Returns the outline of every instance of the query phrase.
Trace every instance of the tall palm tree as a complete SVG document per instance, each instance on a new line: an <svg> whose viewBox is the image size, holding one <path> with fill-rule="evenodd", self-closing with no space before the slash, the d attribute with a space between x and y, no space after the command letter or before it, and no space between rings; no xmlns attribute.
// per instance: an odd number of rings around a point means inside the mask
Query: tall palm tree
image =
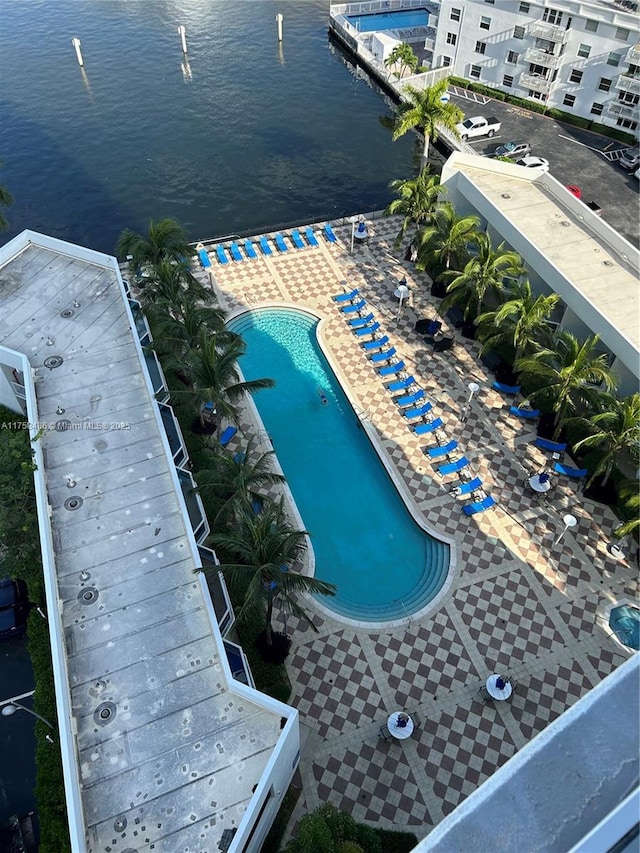
<svg viewBox="0 0 640 853"><path fill-rule="evenodd" d="M477 318L478 336L483 342L483 352L506 345L513 347L515 361L521 358L537 346L549 346L552 334L548 321L559 298L556 294L533 296L528 280L508 284L505 289L507 297L501 306L495 310L484 313Z"/></svg>
<svg viewBox="0 0 640 853"><path fill-rule="evenodd" d="M243 596L243 603L237 615L239 621L263 618L265 622L265 635L267 644L272 645L272 622L274 605L278 604L286 613L295 615L317 631L311 620L296 598L301 594L312 593L334 596L336 587L332 584L297 573L293 568L302 558L306 549L306 531L297 530L289 524L282 501L266 503L260 513L245 511L233 527L212 536L212 543L226 553L236 556L239 562L222 564L211 569L221 571L228 582L232 593Z"/></svg>
<svg viewBox="0 0 640 853"><path fill-rule="evenodd" d="M429 174L429 169L426 167L421 169L416 178L393 180L388 187L399 197L391 202L384 212L387 216L400 215L404 217L400 231L394 243L396 250L400 245L407 231L413 226L417 228L420 224L429 220L433 213L438 198L448 190L440 184L440 175Z"/></svg>
<svg viewBox="0 0 640 853"><path fill-rule="evenodd" d="M226 452L210 449L204 452L203 459L208 465L195 476L201 492L209 490L224 502L213 521L213 526L216 530L225 520L229 521L237 517L244 510L250 511L256 501L262 502L265 487L284 482L285 478L273 470L273 450L255 456L253 440L248 440L244 451L231 455Z"/></svg>
<svg viewBox="0 0 640 853"><path fill-rule="evenodd" d="M394 47L387 58L384 62L387 69L397 65L401 72L395 76L402 78L407 70L414 73L418 66L419 61L411 46L407 43L403 42Z"/></svg>
<svg viewBox="0 0 640 853"><path fill-rule="evenodd" d="M629 480L620 485L620 495L624 502L623 506L626 513L627 520L614 529L613 533L616 538L621 539L636 532L640 527L640 493L637 480Z"/></svg>
<svg viewBox="0 0 640 853"><path fill-rule="evenodd" d="M587 420L581 420L592 433L574 444L574 449L593 448L599 451L598 460L587 485L590 485L597 476L604 474L602 485L605 486L615 466L622 454L629 454L637 467L640 455L640 394L636 393L620 400L608 395L602 401L603 411L593 415Z"/></svg>
<svg viewBox="0 0 640 853"><path fill-rule="evenodd" d="M431 269L435 264L449 270L452 264L463 260L467 252L467 245L474 242L480 222L479 217L474 215L464 216L458 216L453 205L448 201L444 201L436 207L431 216L431 224L420 228L417 239L418 258L416 264L418 270Z"/></svg>
<svg viewBox="0 0 640 853"><path fill-rule="evenodd" d="M456 126L464 117L462 112L453 102L441 100L447 91L448 81L445 79L424 90L420 90L410 86L406 86L403 93L405 100L400 104L392 137L394 141L409 131L417 128L424 136L424 145L422 157L422 165L426 166L428 158L430 140L438 139L438 128L442 126L458 137Z"/></svg>
<svg viewBox="0 0 640 853"><path fill-rule="evenodd" d="M195 347L182 356L167 359L167 366L187 378L191 386L189 391L193 396L201 423L204 427L204 406L212 402L219 417L238 424L239 414L234 404L246 393L252 394L260 389L274 387L274 380L267 378L241 381L238 366L238 360L245 351L245 344L239 336L235 336L229 340L220 341L215 337L210 336L207 330L203 329Z"/></svg>
<svg viewBox="0 0 640 853"><path fill-rule="evenodd" d="M0 185L0 206L9 207L13 202L13 198L9 191L4 186ZM0 231L5 230L8 225L8 221L1 211L0 213ZM0 161L0 166L2 166L2 161Z"/></svg>
<svg viewBox="0 0 640 853"><path fill-rule="evenodd" d="M161 316L167 313L179 318L187 306L197 302L208 303L213 300L213 293L199 282L190 271L184 261L176 262L166 259L162 259L156 263L146 284L140 295L140 300L144 308L157 316Z"/></svg>
<svg viewBox="0 0 640 853"><path fill-rule="evenodd" d="M447 294L439 310L446 310L453 304L463 305L466 319L474 319L480 314L483 302L489 293L499 300L503 290L503 280L507 277L518 277L523 271L522 259L517 252L507 249L504 241L494 249L488 234L481 232L476 234L473 240L477 248L477 254L470 258L461 272L452 271L447 274L451 280L447 289Z"/></svg>
<svg viewBox="0 0 640 853"><path fill-rule="evenodd" d="M563 330L555 338L552 347L542 349L515 362L515 370L523 374L522 379L540 386L529 395L535 404L549 404L555 414L553 438L557 439L569 416L574 416L580 409L597 409L597 404L602 394L600 386L609 393L616 387L605 355L597 352L598 336L590 337L582 343L571 333Z"/></svg>
<svg viewBox="0 0 640 853"><path fill-rule="evenodd" d="M185 298L177 309L166 311L162 310L162 304L155 305L153 309L154 319L154 347L159 354L171 354L176 357L184 357L189 350L197 348L198 344L202 337L203 331L211 336L215 336L218 343L239 337L225 328L225 312L219 307L201 306Z"/></svg>
<svg viewBox="0 0 640 853"><path fill-rule="evenodd" d="M144 236L127 229L121 233L116 246L116 256L123 258L131 255L131 265L134 270L146 265L154 268L163 260L171 260L178 263L193 256L195 250L188 243L186 233L180 224L171 218L166 218L156 221L150 220L148 235Z"/></svg>

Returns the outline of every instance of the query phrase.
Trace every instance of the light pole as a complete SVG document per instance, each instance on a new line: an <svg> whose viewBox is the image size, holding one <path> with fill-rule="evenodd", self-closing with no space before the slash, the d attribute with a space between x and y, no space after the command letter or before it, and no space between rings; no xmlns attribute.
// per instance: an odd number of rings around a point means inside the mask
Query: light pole
<svg viewBox="0 0 640 853"><path fill-rule="evenodd" d="M355 231L356 225L359 220L359 216L353 215L355 216L350 217L349 222L350 220L352 226L351 231L350 253L353 254L355 235Z"/></svg>
<svg viewBox="0 0 640 853"><path fill-rule="evenodd" d="M558 544L567 530L573 528L578 524L577 519L573 515L568 513L563 516L564 527L554 542L554 546Z"/></svg>
<svg viewBox="0 0 640 853"><path fill-rule="evenodd" d="M14 697L0 703L2 716L11 716L16 713L17 710L25 711L43 722L52 730L54 729L53 724L45 718L36 712L28 708L16 700L19 698L25 698L33 695L34 691L29 692L31 693L23 694L19 697ZM53 743L53 738L48 734L44 736L48 742Z"/></svg>
<svg viewBox="0 0 640 853"><path fill-rule="evenodd" d="M468 385L469 392L469 396L464 406L460 416L460 420L464 422L466 420L471 402L473 398L479 391L480 387L477 383L472 381Z"/></svg>

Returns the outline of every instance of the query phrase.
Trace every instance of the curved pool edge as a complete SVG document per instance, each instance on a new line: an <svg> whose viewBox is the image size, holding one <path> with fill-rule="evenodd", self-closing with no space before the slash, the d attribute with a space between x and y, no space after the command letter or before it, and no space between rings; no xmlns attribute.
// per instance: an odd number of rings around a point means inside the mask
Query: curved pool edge
<svg viewBox="0 0 640 853"><path fill-rule="evenodd" d="M414 522L428 535L449 547L449 564L446 577L441 588L433 599L420 609L393 620L383 621L370 621L353 619L326 606L309 594L304 595L305 600L318 610L320 614L339 623L371 632L393 628L424 619L441 607L458 575L457 541L430 526L427 522L403 479L399 477L375 426L368 421L360 418L362 426L385 470ZM280 300L268 300L232 310L226 318L226 323L245 315L261 310L276 309L299 311L318 320L316 338L323 354L337 378L356 416L362 410L339 364L334 358L325 335L326 317L316 308L305 303L293 303ZM273 453L278 473L284 475L281 465L252 395L247 395L249 406L263 436L261 440ZM303 531L305 526L286 478L282 485L296 522ZM308 557L303 568L303 574L314 577L316 561L311 539L308 535Z"/></svg>
<svg viewBox="0 0 640 853"><path fill-rule="evenodd" d="M604 602L596 609L596 622L610 637L618 646L628 654L640 654L640 652L625 644L620 638L609 622L611 612L618 607L625 606L640 610L640 601L627 597L623 597L610 601Z"/></svg>

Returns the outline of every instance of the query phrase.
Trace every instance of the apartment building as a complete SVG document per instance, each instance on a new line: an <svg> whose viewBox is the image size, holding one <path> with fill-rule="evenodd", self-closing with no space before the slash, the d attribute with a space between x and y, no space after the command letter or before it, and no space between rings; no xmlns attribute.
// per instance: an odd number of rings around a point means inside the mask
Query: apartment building
<svg viewBox="0 0 640 853"><path fill-rule="evenodd" d="M453 74L517 96L539 101L550 107L632 133L638 133L640 90L640 32L637 4L631 0L553 0L549 2L519 2L515 0L442 0L437 21L432 16L429 23L437 29L433 48L433 68L450 67Z"/></svg>

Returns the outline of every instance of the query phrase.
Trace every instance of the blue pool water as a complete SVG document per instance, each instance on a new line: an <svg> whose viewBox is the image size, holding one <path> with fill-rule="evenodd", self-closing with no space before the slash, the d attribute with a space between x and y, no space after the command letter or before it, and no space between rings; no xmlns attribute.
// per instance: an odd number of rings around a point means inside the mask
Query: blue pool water
<svg viewBox="0 0 640 853"><path fill-rule="evenodd" d="M640 650L640 609L626 605L622 605L611 609L609 620L609 625L623 644L635 650Z"/></svg>
<svg viewBox="0 0 640 853"><path fill-rule="evenodd" d="M449 546L426 534L411 518L318 345L316 337L317 319L297 309L261 309L242 315L229 324L248 344L240 364L246 378L272 377L277 387L256 393L256 403L313 544L316 560L316 576L338 586L336 598L320 597L321 604L350 618L377 622L401 618L424 607L441 589L449 569ZM327 406L321 403L320 388L329 400Z"/></svg>
<svg viewBox="0 0 640 853"><path fill-rule="evenodd" d="M427 9L413 9L385 13L348 16L347 20L361 32L370 32L422 26L427 26L429 21L429 14Z"/></svg>

